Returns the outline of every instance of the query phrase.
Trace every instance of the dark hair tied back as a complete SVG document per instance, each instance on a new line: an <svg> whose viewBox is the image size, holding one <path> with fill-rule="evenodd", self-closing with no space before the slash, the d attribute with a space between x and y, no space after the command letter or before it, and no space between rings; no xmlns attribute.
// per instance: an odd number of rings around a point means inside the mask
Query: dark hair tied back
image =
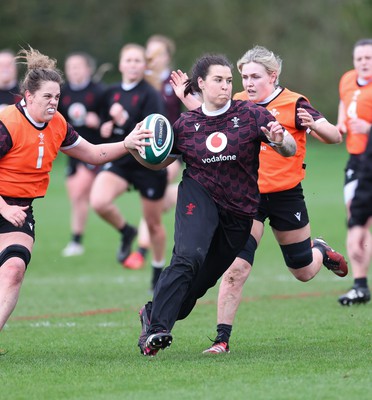
<svg viewBox="0 0 372 400"><path fill-rule="evenodd" d="M199 77L205 80L211 66L215 65L219 65L228 67L232 72L233 68L233 65L226 56L219 54L205 54L195 62L191 73L191 77L186 81L184 93L185 97L186 95L196 93L200 93L201 91L199 87L198 82Z"/></svg>

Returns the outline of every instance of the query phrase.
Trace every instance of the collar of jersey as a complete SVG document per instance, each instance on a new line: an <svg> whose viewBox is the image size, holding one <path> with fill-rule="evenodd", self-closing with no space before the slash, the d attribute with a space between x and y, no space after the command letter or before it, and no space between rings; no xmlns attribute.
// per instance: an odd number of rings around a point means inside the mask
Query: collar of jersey
<svg viewBox="0 0 372 400"><path fill-rule="evenodd" d="M230 108L231 104L231 100L229 100L223 108L213 111L208 111L205 106L205 103L203 103L201 107L204 114L208 116L216 116L220 115L224 113Z"/></svg>
<svg viewBox="0 0 372 400"><path fill-rule="evenodd" d="M368 80L361 78L357 78L357 82L359 86L364 86L372 82L372 80Z"/></svg>
<svg viewBox="0 0 372 400"><path fill-rule="evenodd" d="M139 81L131 83L124 83L124 81L121 85L122 89L126 91L129 91L136 87L139 83Z"/></svg>
<svg viewBox="0 0 372 400"><path fill-rule="evenodd" d="M256 104L261 105L270 103L273 99L277 97L278 95L283 89L282 87L278 86L271 95L270 95L265 99L262 101L256 103Z"/></svg>
<svg viewBox="0 0 372 400"><path fill-rule="evenodd" d="M89 79L82 83L76 84L69 82L69 87L70 85L71 90L75 91L79 91L83 90L88 87L90 83L90 79Z"/></svg>
<svg viewBox="0 0 372 400"><path fill-rule="evenodd" d="M21 102L21 106L22 106L25 113L26 117L32 124L38 128L42 128L47 124L43 122L41 123L34 121L34 120L30 115L27 109L27 106L25 100L26 99L22 99Z"/></svg>

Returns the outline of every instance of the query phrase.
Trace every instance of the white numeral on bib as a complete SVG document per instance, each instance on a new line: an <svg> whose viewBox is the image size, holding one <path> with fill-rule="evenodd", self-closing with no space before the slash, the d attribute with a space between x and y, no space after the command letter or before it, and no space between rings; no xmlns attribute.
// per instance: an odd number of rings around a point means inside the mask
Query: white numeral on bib
<svg viewBox="0 0 372 400"><path fill-rule="evenodd" d="M37 163L36 168L39 169L42 167L42 163L44 154L44 146L39 146L38 151L39 149L38 154Z"/></svg>

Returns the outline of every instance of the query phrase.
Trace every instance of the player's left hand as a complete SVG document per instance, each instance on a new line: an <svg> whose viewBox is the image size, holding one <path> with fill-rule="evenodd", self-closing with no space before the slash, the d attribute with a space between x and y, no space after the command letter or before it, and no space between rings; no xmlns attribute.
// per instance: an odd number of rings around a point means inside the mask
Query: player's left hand
<svg viewBox="0 0 372 400"><path fill-rule="evenodd" d="M297 115L301 120L301 125L312 130L314 130L315 126L315 122L313 118L308 112L306 109L302 108L298 108L297 111Z"/></svg>
<svg viewBox="0 0 372 400"><path fill-rule="evenodd" d="M142 128L142 122L136 124L135 128L127 135L123 142L125 149L126 147L129 151L132 150L136 150L140 153L143 154L144 150L143 147L146 146L150 146L150 142L144 140L144 139L153 137L153 133L151 130Z"/></svg>
<svg viewBox="0 0 372 400"><path fill-rule="evenodd" d="M185 85L187 80L188 80L188 75L181 70L179 68L177 71L173 71L171 72L170 81L169 81L174 91L178 98L182 99L184 96Z"/></svg>
<svg viewBox="0 0 372 400"><path fill-rule="evenodd" d="M272 143L276 145L281 146L283 142L284 134L284 130L283 128L278 121L272 121L268 124L267 128L262 126L261 129L269 140Z"/></svg>

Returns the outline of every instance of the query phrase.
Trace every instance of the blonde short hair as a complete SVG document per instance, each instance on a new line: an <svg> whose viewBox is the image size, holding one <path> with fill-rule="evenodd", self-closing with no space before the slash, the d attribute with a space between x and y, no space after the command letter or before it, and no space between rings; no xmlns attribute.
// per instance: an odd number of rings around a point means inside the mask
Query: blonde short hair
<svg viewBox="0 0 372 400"><path fill-rule="evenodd" d="M269 74L276 72L277 77L275 84L277 85L279 84L279 78L281 71L282 65L282 61L280 57L269 50L262 46L257 46L247 51L237 62L237 67L241 73L243 65L253 62L260 64L264 67Z"/></svg>

